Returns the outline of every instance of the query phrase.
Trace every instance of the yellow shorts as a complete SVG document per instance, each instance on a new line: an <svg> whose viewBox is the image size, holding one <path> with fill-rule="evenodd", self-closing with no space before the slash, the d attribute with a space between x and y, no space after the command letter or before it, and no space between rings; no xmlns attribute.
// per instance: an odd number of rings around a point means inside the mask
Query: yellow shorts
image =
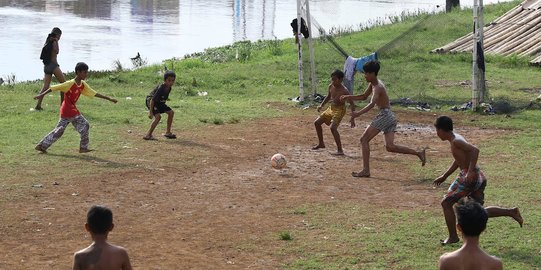
<svg viewBox="0 0 541 270"><path fill-rule="evenodd" d="M325 124L330 125L332 121L332 123L339 124L346 113L346 106L344 105L338 106L334 105L330 105L320 116L320 117L324 122Z"/></svg>

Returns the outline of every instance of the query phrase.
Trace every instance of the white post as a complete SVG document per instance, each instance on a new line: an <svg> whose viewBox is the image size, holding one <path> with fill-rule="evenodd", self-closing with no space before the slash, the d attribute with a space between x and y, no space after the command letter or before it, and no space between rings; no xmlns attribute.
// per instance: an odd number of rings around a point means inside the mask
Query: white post
<svg viewBox="0 0 541 270"><path fill-rule="evenodd" d="M484 66L484 58L479 59L479 55L478 44L480 44L480 49L484 48L483 45L483 39L484 35L483 30L484 25L483 14L483 0L474 0L473 16L474 16L473 56L472 79L472 109L476 111L479 106L479 104L483 102L484 98L486 85L485 84L485 71L479 68L479 64L480 65Z"/></svg>
<svg viewBox="0 0 541 270"><path fill-rule="evenodd" d="M311 75L310 79L311 83L311 89L314 96L317 92L317 81L315 69L316 69L315 64L315 58L313 45L312 40L313 34L311 26L311 18L309 4L309 0L305 0L306 12L306 17L307 25L309 33L308 43L310 54L310 61Z"/></svg>
<svg viewBox="0 0 541 270"><path fill-rule="evenodd" d="M302 50L302 41L301 28L302 24L301 19L302 14L301 1L303 0L297 0L297 31L296 35L298 52L298 56L299 78L299 101L304 101L304 84L303 71Z"/></svg>

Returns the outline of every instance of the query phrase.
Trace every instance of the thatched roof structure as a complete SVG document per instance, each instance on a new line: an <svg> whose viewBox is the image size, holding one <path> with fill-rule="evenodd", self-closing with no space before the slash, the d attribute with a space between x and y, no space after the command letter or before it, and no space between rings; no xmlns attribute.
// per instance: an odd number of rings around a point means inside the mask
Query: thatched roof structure
<svg viewBox="0 0 541 270"><path fill-rule="evenodd" d="M522 56L532 56L536 58L529 63L541 65L541 0L526 0L523 3L509 11L494 21L484 27L484 49L485 53L492 54L508 55L515 54ZM442 47L431 51L436 53L459 52L473 52L472 32Z"/></svg>

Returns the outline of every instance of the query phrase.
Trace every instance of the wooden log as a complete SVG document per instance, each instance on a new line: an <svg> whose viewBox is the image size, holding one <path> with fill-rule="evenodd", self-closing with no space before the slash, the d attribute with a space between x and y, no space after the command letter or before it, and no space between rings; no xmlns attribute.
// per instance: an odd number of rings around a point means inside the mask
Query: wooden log
<svg viewBox="0 0 541 270"><path fill-rule="evenodd" d="M506 54L515 53L519 54L529 49L537 44L538 40L541 36L541 25L537 25L536 27L532 27L527 31L521 33L521 36L513 40L507 47L507 49L503 51L504 56Z"/></svg>
<svg viewBox="0 0 541 270"><path fill-rule="evenodd" d="M498 53L505 48L507 43L511 41L515 37L522 31L521 29L532 27L533 25L526 24L533 20L536 21L536 14L530 12L527 16L523 17L518 23L513 25L508 29L498 35L495 39L490 41L489 50L493 52ZM541 17L537 18L541 20ZM494 44L494 46L490 45Z"/></svg>
<svg viewBox="0 0 541 270"><path fill-rule="evenodd" d="M541 25L537 24L537 23L541 22L541 15L537 20L533 22L534 24L523 25L521 28L516 29L516 32L509 36L505 39L500 42L498 47L494 50L502 54L513 53L517 52L517 47L523 43L529 41L528 37L535 33L539 29L541 29Z"/></svg>
<svg viewBox="0 0 541 270"><path fill-rule="evenodd" d="M523 6L524 2L523 3L517 6L505 13L494 21L494 23L499 23L507 21L510 18L515 16L523 10Z"/></svg>

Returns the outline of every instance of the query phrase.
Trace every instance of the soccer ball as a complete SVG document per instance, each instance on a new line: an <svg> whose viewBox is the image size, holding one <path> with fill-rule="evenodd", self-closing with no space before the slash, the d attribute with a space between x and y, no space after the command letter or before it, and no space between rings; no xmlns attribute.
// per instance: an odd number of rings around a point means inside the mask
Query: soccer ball
<svg viewBox="0 0 541 270"><path fill-rule="evenodd" d="M285 167L286 167L287 161L284 155L277 153L271 157L271 166L276 169L281 169Z"/></svg>

